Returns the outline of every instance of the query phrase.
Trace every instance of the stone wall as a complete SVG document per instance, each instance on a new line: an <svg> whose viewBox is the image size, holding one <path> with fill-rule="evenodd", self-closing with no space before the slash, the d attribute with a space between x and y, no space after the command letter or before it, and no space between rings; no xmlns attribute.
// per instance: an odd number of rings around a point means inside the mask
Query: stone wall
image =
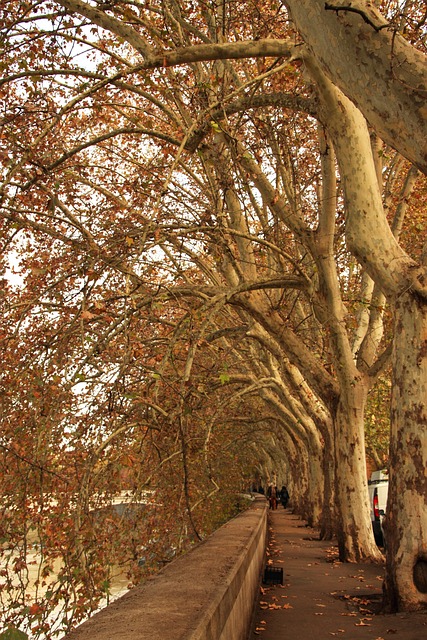
<svg viewBox="0 0 427 640"><path fill-rule="evenodd" d="M250 508L227 523L185 555L179 557L142 585L131 590L67 635L65 640L195 640L246 640L249 633L254 604L257 597L264 560L267 530L267 503L264 497L256 497Z"/></svg>

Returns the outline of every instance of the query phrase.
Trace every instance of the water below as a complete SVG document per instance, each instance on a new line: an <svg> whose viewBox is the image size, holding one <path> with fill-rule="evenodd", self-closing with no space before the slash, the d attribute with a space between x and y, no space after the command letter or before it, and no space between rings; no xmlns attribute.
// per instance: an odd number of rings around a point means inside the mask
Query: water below
<svg viewBox="0 0 427 640"><path fill-rule="evenodd" d="M19 550L5 551L0 559L0 632L7 628L5 623L6 617L11 610L16 607L16 601L22 600L22 592L25 591L26 605L30 608L36 602L40 603L48 590L52 588L49 584L41 586L40 573L43 567L43 560L35 537L29 540L26 556L26 567L13 573L13 579L10 583L10 576L13 565L21 556ZM128 591L129 580L123 568L112 566L110 570L110 583L108 595L100 601L98 611ZM54 636L55 640L62 637L58 631L61 627L61 612L64 606L60 604L51 612L46 620L50 626L50 634L55 631L59 634ZM62 560L58 559L49 577L46 581L50 583L54 582L62 566ZM42 640L47 636L32 634L24 623L19 628L28 634L29 640L37 639ZM117 498L114 502L114 507L120 510L126 502Z"/></svg>

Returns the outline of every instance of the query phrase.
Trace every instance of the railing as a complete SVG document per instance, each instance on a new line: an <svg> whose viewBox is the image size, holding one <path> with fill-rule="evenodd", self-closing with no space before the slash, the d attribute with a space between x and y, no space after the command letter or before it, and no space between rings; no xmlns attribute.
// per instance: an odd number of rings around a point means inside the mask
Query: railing
<svg viewBox="0 0 427 640"><path fill-rule="evenodd" d="M109 640L119 639L134 640L246 640L249 633L254 605L258 592L264 559L267 530L267 504L264 497L256 497L249 509L228 522L189 552L175 560L142 585L133 589L65 636L66 640Z"/></svg>

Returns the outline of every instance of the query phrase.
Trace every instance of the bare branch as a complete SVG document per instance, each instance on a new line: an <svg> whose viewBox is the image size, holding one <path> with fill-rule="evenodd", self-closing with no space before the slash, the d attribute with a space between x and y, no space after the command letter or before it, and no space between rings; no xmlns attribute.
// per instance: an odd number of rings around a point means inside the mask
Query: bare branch
<svg viewBox="0 0 427 640"><path fill-rule="evenodd" d="M343 11L355 13L361 16L365 23L371 26L374 30L378 32L382 29L389 27L389 23L384 24L380 25L376 25L368 16L365 12L360 9L350 6L333 5L327 2L325 4L325 10L334 11L338 14L339 12Z"/></svg>
<svg viewBox="0 0 427 640"><path fill-rule="evenodd" d="M70 11L84 16L100 27L114 33L123 38L137 50L148 62L152 57L152 50L144 39L140 35L137 31L123 21L119 20L92 6L80 0L59 0L59 4Z"/></svg>
<svg viewBox="0 0 427 640"><path fill-rule="evenodd" d="M286 58L291 58L297 49L291 41L283 39L270 39L266 38L261 40L224 43L204 44L178 48L172 51L164 51L153 57L143 65L145 69L174 66L202 61L217 60L255 58L263 57Z"/></svg>

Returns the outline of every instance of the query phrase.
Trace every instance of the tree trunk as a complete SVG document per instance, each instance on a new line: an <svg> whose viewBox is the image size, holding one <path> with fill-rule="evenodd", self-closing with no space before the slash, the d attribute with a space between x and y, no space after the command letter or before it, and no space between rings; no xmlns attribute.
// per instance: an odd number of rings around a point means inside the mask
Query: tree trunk
<svg viewBox="0 0 427 640"><path fill-rule="evenodd" d="M322 512L320 519L320 539L325 540L332 540L337 529L336 524L336 512L335 489L336 484L335 477L335 444L333 435L328 433L324 441L323 460L323 476L324 480Z"/></svg>
<svg viewBox="0 0 427 640"><path fill-rule="evenodd" d="M391 424L390 468L390 481L386 522L387 565L386 584L386 595L389 607L393 610L414 610L427 607L427 376L427 302L410 292L400 296L396 307L393 367L393 383Z"/></svg>
<svg viewBox="0 0 427 640"><path fill-rule="evenodd" d="M392 609L415 609L427 605L427 526L426 500L427 490L427 436L426 429L427 365L427 320L426 313L427 291L427 275L425 266L416 263L400 246L390 230L382 206L374 164L370 149L369 133L360 113L339 91L320 74L317 65L308 62L320 89L322 120L327 126L334 143L347 204L346 237L349 248L392 301L397 301L393 364L394 374L392 413L391 418L392 429L390 462L391 476L388 511L389 548L387 554L387 597Z"/></svg>
<svg viewBox="0 0 427 640"><path fill-rule="evenodd" d="M365 380L354 380L349 382L349 389L341 395L335 419L335 454L337 514L338 518L337 529L337 536L340 560L350 562L379 561L383 558L374 540L370 516L366 469L366 458L364 440L364 411L367 394L367 386Z"/></svg>

